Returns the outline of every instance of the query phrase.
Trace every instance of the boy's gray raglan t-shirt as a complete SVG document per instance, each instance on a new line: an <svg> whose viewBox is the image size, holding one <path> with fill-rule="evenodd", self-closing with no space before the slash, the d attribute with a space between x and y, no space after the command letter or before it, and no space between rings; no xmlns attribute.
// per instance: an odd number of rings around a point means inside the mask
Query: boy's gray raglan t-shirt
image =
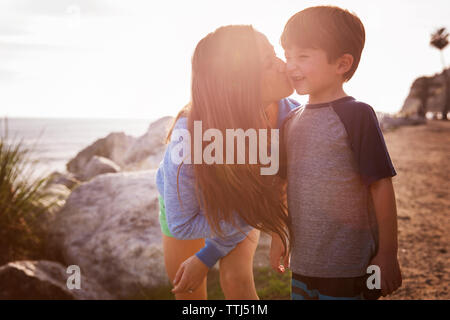
<svg viewBox="0 0 450 320"><path fill-rule="evenodd" d="M304 276L329 278L356 277L364 275L371 258L376 252L378 240L377 223L369 189L370 184L380 179L396 175L383 138L375 113L369 105L357 101L352 97L347 97L328 103L304 106L293 110L286 120L282 129L283 151L287 163L288 195L288 205L295 236L291 258L291 268L293 272Z"/></svg>

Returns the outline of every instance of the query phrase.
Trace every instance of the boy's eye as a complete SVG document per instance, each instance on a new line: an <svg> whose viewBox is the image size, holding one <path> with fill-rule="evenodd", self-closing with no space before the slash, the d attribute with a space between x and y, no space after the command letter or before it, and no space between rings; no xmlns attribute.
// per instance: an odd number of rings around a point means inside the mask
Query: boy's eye
<svg viewBox="0 0 450 320"><path fill-rule="evenodd" d="M302 55L289 56L285 56L286 58L286 60L295 59L305 59L309 58L309 55L302 54Z"/></svg>

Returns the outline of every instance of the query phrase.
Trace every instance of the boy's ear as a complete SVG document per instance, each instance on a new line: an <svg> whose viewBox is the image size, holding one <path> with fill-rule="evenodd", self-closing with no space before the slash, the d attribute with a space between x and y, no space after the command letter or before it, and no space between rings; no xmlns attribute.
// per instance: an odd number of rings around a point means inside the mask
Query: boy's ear
<svg viewBox="0 0 450 320"><path fill-rule="evenodd" d="M349 71L351 68L353 64L354 60L353 56L350 54L343 54L342 56L338 58L336 66L337 66L337 73L341 75L342 75Z"/></svg>

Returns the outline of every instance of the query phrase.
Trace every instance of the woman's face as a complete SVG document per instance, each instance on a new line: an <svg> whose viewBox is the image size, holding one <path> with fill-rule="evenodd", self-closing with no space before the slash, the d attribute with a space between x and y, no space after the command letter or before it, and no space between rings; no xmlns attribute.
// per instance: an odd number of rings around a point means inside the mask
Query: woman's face
<svg viewBox="0 0 450 320"><path fill-rule="evenodd" d="M273 47L264 35L259 33L257 39L261 57L262 59L262 77L261 81L262 99L264 105L268 105L292 94L294 90L286 73L285 62L279 59L276 55Z"/></svg>

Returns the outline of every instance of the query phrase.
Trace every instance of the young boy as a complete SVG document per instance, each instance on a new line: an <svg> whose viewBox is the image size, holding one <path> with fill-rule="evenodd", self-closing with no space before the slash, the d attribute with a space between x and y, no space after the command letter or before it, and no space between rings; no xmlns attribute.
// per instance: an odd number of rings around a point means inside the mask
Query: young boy
<svg viewBox="0 0 450 320"><path fill-rule="evenodd" d="M298 94L309 95L309 103L293 110L284 123L281 142L285 149L288 205L295 237L290 262L292 273L292 299L360 299L378 298L380 293L384 296L393 292L400 286L402 281L397 255L397 230L395 197L391 177L396 176L374 111L370 106L347 95L343 89L343 83L351 79L358 66L365 41L364 27L358 17L343 9L329 6L310 7L295 14L286 24L281 39L287 61L287 71ZM282 273L290 258L284 254L280 240L273 235L271 250L271 266ZM369 290L365 282L370 275L366 269L371 265L377 265L381 271L381 291Z"/></svg>

